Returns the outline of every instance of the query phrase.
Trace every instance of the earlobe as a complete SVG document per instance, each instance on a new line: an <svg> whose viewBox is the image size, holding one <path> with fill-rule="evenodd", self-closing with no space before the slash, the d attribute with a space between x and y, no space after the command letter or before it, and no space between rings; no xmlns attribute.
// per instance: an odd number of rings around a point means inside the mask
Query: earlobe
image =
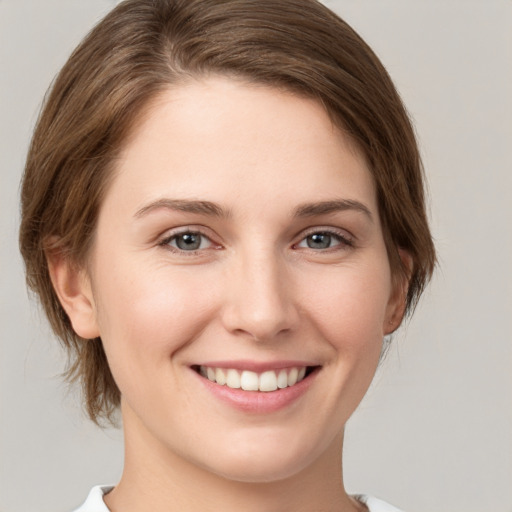
<svg viewBox="0 0 512 512"><path fill-rule="evenodd" d="M62 250L54 250L52 251L47 251L46 255L50 276L54 289L63 308L67 314L74 330L78 336L87 339L93 339L100 335L97 323L96 310L90 280L85 271L69 260L65 255Z"/></svg>
<svg viewBox="0 0 512 512"><path fill-rule="evenodd" d="M411 255L403 249L398 249L399 256L405 271L396 276L393 280L393 287L392 294L388 303L384 328L384 335L392 334L401 324L406 310L408 289L413 266L413 261Z"/></svg>

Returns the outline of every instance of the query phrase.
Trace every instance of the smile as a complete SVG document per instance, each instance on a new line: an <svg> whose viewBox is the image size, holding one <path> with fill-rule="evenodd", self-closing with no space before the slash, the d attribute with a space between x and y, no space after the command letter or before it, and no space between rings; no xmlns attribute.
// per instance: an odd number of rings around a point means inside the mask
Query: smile
<svg viewBox="0 0 512 512"><path fill-rule="evenodd" d="M258 362L246 360L239 361L218 361L192 365L190 368L204 389L212 396L231 407L244 413L255 414L269 414L287 408L307 394L322 369L322 365L308 365L298 361Z"/></svg>
<svg viewBox="0 0 512 512"><path fill-rule="evenodd" d="M269 370L259 373L253 371L245 370L241 371L233 368L220 368L205 366L199 366L196 371L201 375L210 381L222 386L226 386L232 389L241 389L245 391L251 391L270 392L291 387L302 381L314 367L295 367L273 370Z"/></svg>

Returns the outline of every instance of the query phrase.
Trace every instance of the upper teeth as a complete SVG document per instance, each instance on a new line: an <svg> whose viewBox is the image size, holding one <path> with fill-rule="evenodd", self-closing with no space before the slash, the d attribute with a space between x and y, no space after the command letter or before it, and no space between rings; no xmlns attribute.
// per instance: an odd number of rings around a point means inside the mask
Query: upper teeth
<svg viewBox="0 0 512 512"><path fill-rule="evenodd" d="M207 378L211 381L221 385L226 385L231 388L237 389L240 388L247 391L260 391L267 392L285 388L293 385L300 381L305 377L306 367L294 367L286 369L265 371L259 374L255 372L246 370L242 371L234 369L217 368L200 366L200 374Z"/></svg>

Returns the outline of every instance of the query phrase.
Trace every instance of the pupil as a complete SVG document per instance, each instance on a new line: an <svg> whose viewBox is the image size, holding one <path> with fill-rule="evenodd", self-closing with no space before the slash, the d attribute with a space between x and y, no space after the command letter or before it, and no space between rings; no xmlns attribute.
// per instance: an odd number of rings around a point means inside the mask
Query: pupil
<svg viewBox="0 0 512 512"><path fill-rule="evenodd" d="M327 234L318 233L308 236L307 241L308 247L312 248L317 249L329 248L331 243L331 236Z"/></svg>
<svg viewBox="0 0 512 512"><path fill-rule="evenodd" d="M185 250L195 250L199 248L201 240L199 235L192 233L188 233L179 236L176 241L178 248Z"/></svg>

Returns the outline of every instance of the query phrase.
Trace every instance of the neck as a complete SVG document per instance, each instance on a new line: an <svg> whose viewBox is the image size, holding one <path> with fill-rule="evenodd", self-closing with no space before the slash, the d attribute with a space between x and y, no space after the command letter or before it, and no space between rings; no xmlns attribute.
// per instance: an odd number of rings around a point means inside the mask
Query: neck
<svg viewBox="0 0 512 512"><path fill-rule="evenodd" d="M111 512L140 512L148 510L155 512L237 512L259 512L263 509L267 512L310 512L315 509L330 512L353 512L366 509L346 494L343 484L341 459L343 440L343 432L338 436L319 458L300 471L283 479L266 482L242 482L230 479L198 466L159 445L150 434L140 435L140 426L133 431L125 421L125 466L121 480L114 490L105 497L105 501Z"/></svg>

